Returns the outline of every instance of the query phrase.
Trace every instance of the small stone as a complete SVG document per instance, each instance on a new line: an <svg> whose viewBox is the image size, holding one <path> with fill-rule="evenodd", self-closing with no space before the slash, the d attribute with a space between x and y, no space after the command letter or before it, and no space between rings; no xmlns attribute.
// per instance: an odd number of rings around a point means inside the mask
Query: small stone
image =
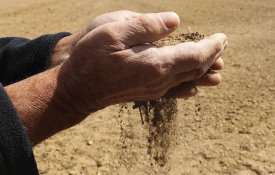
<svg viewBox="0 0 275 175"><path fill-rule="evenodd" d="M90 146L94 144L95 143L91 140L89 141L87 141L87 145Z"/></svg>

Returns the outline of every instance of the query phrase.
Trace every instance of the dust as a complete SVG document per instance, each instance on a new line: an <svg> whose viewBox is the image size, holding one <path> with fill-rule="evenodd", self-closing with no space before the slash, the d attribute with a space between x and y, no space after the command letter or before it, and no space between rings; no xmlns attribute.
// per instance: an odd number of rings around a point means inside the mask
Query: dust
<svg viewBox="0 0 275 175"><path fill-rule="evenodd" d="M133 164L137 161L136 158L137 156L133 150L135 149L134 146L135 145L134 140L135 134L136 134L134 130L135 130L133 123L131 120L130 109L130 104L120 104L119 106L119 110L118 114L120 131L120 138L119 136L120 146L118 151L118 155L119 159L118 161L119 165L126 165L124 166L128 169L131 169Z"/></svg>
<svg viewBox="0 0 275 175"><path fill-rule="evenodd" d="M166 164L167 160L167 155L169 147L172 141L172 139L175 134L175 128L174 121L177 115L177 100L174 98L162 97L156 100L147 101L143 101L133 102L135 103L133 107L134 109L138 108L140 113L141 122L145 127L148 131L148 135L147 140L148 141L147 150L148 155L154 160L156 164L162 167ZM167 45L173 45L184 42L194 41L198 41L204 38L204 35L200 34L197 32L189 32L191 33L186 33L174 35L171 35L166 38L161 40L154 43L153 44L159 47Z"/></svg>
<svg viewBox="0 0 275 175"><path fill-rule="evenodd" d="M148 131L148 135L147 140L148 141L147 150L148 155L154 160L156 164L162 167L166 164L167 158L167 153L170 143L171 138L174 134L173 120L175 119L177 112L177 100L172 98L168 98L162 97L161 99L141 102L135 102L134 108L139 108L141 119L145 126Z"/></svg>

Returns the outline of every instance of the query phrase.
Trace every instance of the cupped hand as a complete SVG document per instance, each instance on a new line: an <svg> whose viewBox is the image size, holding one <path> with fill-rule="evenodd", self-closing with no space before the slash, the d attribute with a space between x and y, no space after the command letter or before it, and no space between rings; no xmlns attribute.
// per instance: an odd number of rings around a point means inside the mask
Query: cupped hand
<svg viewBox="0 0 275 175"><path fill-rule="evenodd" d="M163 96L166 94L177 97L187 97L193 95L194 88L198 85L217 85L220 80L220 75L212 71L207 71L211 68L217 70L223 68L223 62L220 57L227 45L227 37L223 34L215 34L196 43L191 42L158 48L146 43L151 43L165 37L173 32L179 24L179 18L174 12L159 13L139 15L130 19L117 22L108 23L96 28L87 34L78 42L69 59L62 65L59 77L64 95L63 99L79 112L87 114L110 105L125 102L155 99ZM193 85L186 87L186 82L194 82Z"/></svg>
<svg viewBox="0 0 275 175"><path fill-rule="evenodd" d="M92 31L94 29L102 25L109 23L122 21L134 18L142 14L139 13L126 10L122 10L120 11L112 12L103 14L90 21L87 25L80 30L71 35L68 36L61 39L56 45L53 51L53 52L51 60L51 67L55 67L63 62L70 56L78 41L82 38L88 33Z"/></svg>
<svg viewBox="0 0 275 175"><path fill-rule="evenodd" d="M90 26L87 34L77 41L69 57L64 63L49 70L33 76L19 82L10 85L5 88L22 121L27 129L28 135L33 144L37 144L42 141L60 131L70 127L78 123L87 117L91 113L112 104L133 101L139 101L155 99L166 95L177 97L187 97L195 94L196 86L206 86L217 85L221 80L221 76L214 70L220 70L223 66L223 61L220 57L227 45L227 40L225 34L215 34L207 38L196 43L184 43L173 46L168 46L157 48L152 45L148 44L163 38L173 32L179 24L179 17L174 13L157 13L151 14L139 15L115 22L115 21L105 18L111 23L106 23L103 19L97 18L94 26Z"/></svg>

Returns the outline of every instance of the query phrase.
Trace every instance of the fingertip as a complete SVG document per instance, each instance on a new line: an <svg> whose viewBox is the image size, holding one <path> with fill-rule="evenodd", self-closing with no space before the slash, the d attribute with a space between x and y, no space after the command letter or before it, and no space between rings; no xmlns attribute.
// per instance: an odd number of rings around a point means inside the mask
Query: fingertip
<svg viewBox="0 0 275 175"><path fill-rule="evenodd" d="M186 98L194 96L198 93L198 90L195 83L193 82L185 82L183 83L182 83L176 87L173 88L169 90L165 96L173 98Z"/></svg>
<svg viewBox="0 0 275 175"><path fill-rule="evenodd" d="M208 37L211 38L219 38L224 40L224 42L227 41L227 36L223 33L216 33Z"/></svg>
<svg viewBox="0 0 275 175"><path fill-rule="evenodd" d="M224 62L222 58L220 57L212 64L211 69L216 70L220 70L224 68Z"/></svg>
<svg viewBox="0 0 275 175"><path fill-rule="evenodd" d="M223 51L227 46L228 42L227 40L227 36L225 34L221 33L216 33L212 35L208 38L214 40L222 45L222 46Z"/></svg>
<svg viewBox="0 0 275 175"><path fill-rule="evenodd" d="M174 12L161 12L163 13L159 13L160 17L162 20L165 26L169 29L173 29L178 27L180 23L180 19L178 15Z"/></svg>
<svg viewBox="0 0 275 175"><path fill-rule="evenodd" d="M212 71L208 73L204 76L196 81L198 86L215 86L219 85L222 80L222 77L220 73L213 71Z"/></svg>
<svg viewBox="0 0 275 175"><path fill-rule="evenodd" d="M197 95L199 91L198 91L197 87L193 87L190 89L182 90L184 89L180 90L179 89L178 96L177 94L176 98L186 98L191 97Z"/></svg>
<svg viewBox="0 0 275 175"><path fill-rule="evenodd" d="M211 86L216 86L220 84L222 80L222 77L220 73L214 73L216 74L211 74L209 78L211 83Z"/></svg>

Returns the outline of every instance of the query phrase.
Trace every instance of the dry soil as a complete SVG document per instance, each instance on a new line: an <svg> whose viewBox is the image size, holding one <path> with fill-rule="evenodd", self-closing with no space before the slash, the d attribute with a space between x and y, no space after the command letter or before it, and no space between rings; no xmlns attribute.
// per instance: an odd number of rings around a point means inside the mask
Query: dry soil
<svg viewBox="0 0 275 175"><path fill-rule="evenodd" d="M141 123L138 111L134 111L130 108L122 109L117 106L110 107L93 114L79 125L56 135L34 148L37 163L41 174L53 175L58 174L169 174L222 174L259 175L275 174L275 51L275 0L189 0L157 0L153 1L143 0L134 1L118 0L103 0L99 1L91 0L76 1L72 0L61 1L55 0L0 0L0 36L20 36L33 38L42 34L63 31L74 32L92 18L102 13L124 9L142 12L175 11L181 18L182 22L178 32L187 32L189 27L193 30L209 35L216 32L222 32L228 35L230 45L223 57L226 65L222 73L223 81L220 86L213 88L200 88L200 93L196 97L178 101L178 112L174 142L170 147L167 161L164 167L151 166L151 161L147 153L146 131Z"/></svg>

